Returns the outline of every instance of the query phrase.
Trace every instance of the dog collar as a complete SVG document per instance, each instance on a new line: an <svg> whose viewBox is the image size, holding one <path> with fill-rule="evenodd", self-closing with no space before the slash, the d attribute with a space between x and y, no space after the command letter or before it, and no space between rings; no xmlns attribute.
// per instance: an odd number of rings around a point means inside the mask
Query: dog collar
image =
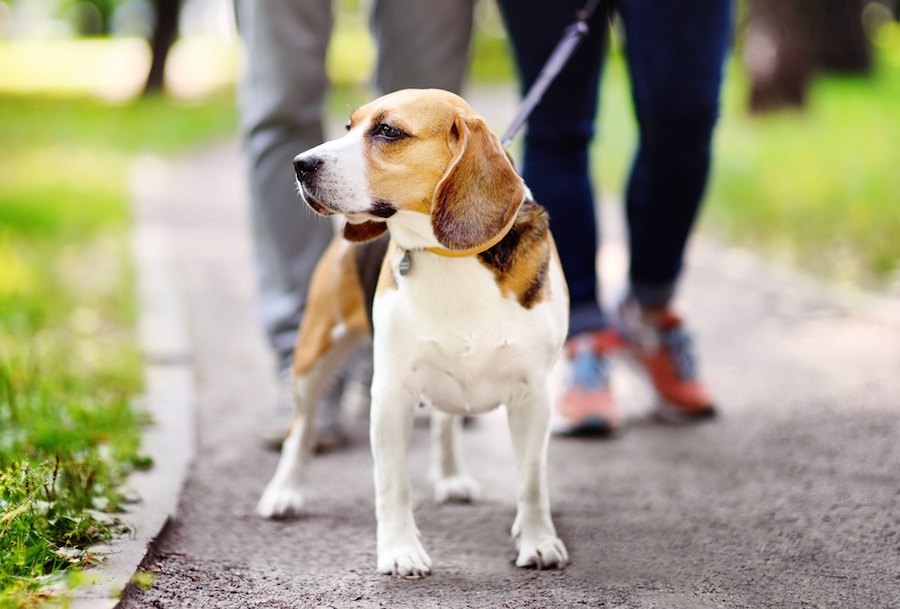
<svg viewBox="0 0 900 609"><path fill-rule="evenodd" d="M398 271L400 275L404 277L409 274L412 264L411 251L426 251L440 256L452 258L460 258L479 254L489 249L498 243L509 231L508 227L500 236L481 246L465 250L452 250L436 247L432 247L419 250L403 250L403 255L398 265Z"/></svg>
<svg viewBox="0 0 900 609"><path fill-rule="evenodd" d="M510 220L504 228L497 235L487 242L478 246L464 250L454 250L438 247L428 247L421 250L413 250L403 249L403 255L398 266L398 271L401 276L405 276L410 272L412 264L411 251L426 251L440 256L452 258L459 258L477 255L490 249L500 242L510 232L516 221L518 214L515 214Z"/></svg>

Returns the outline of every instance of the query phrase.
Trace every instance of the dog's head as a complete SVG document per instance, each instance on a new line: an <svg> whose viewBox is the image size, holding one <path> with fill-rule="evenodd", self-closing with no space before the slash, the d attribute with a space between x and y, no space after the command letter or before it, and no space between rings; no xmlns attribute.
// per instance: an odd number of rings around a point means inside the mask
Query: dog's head
<svg viewBox="0 0 900 609"><path fill-rule="evenodd" d="M294 162L299 190L306 203L320 215L341 214L348 218L343 235L351 241L364 241L381 235L390 223L393 237L405 248L441 247L459 253L492 242L510 226L525 196L524 184L495 135L465 101L450 92L436 90L403 90L380 98L352 112L345 136L325 143L297 156Z"/></svg>

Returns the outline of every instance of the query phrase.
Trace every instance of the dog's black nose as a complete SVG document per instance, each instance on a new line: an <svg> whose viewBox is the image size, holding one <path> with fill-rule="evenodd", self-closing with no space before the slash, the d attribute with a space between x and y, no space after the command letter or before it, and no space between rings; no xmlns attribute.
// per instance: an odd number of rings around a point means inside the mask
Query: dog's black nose
<svg viewBox="0 0 900 609"><path fill-rule="evenodd" d="M298 180L304 180L312 173L314 173L323 162L322 159L315 157L302 157L295 157L294 164L295 172Z"/></svg>

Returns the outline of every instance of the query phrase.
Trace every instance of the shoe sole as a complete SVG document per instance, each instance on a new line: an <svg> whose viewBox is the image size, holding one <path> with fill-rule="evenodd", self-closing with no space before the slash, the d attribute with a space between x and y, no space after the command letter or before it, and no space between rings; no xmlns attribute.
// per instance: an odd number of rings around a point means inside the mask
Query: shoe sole
<svg viewBox="0 0 900 609"><path fill-rule="evenodd" d="M666 423L684 425L709 421L717 417L717 409L713 406L701 411L691 412L687 412L680 406L664 400L660 400L653 415L659 420Z"/></svg>
<svg viewBox="0 0 900 609"><path fill-rule="evenodd" d="M589 418L577 423L567 422L561 422L555 425L552 430L554 435L569 437L609 437L616 433L618 426L611 425L608 421L598 418Z"/></svg>

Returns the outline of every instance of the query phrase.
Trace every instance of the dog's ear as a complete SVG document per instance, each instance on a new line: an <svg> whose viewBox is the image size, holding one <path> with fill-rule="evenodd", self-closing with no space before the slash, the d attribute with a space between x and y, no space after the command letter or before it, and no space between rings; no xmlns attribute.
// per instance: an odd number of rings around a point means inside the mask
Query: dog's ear
<svg viewBox="0 0 900 609"><path fill-rule="evenodd" d="M343 237L352 242L363 242L372 240L384 234L387 230L387 225L383 222L366 221L358 224L353 224L349 222L345 222L343 229Z"/></svg>
<svg viewBox="0 0 900 609"><path fill-rule="evenodd" d="M509 157L498 139L480 118L467 118L459 116L455 120L450 132L448 143L454 152L448 168L436 187L434 195L431 222L435 237L447 249L461 251L478 247L493 240L512 222L525 196L524 182L516 172Z"/></svg>

